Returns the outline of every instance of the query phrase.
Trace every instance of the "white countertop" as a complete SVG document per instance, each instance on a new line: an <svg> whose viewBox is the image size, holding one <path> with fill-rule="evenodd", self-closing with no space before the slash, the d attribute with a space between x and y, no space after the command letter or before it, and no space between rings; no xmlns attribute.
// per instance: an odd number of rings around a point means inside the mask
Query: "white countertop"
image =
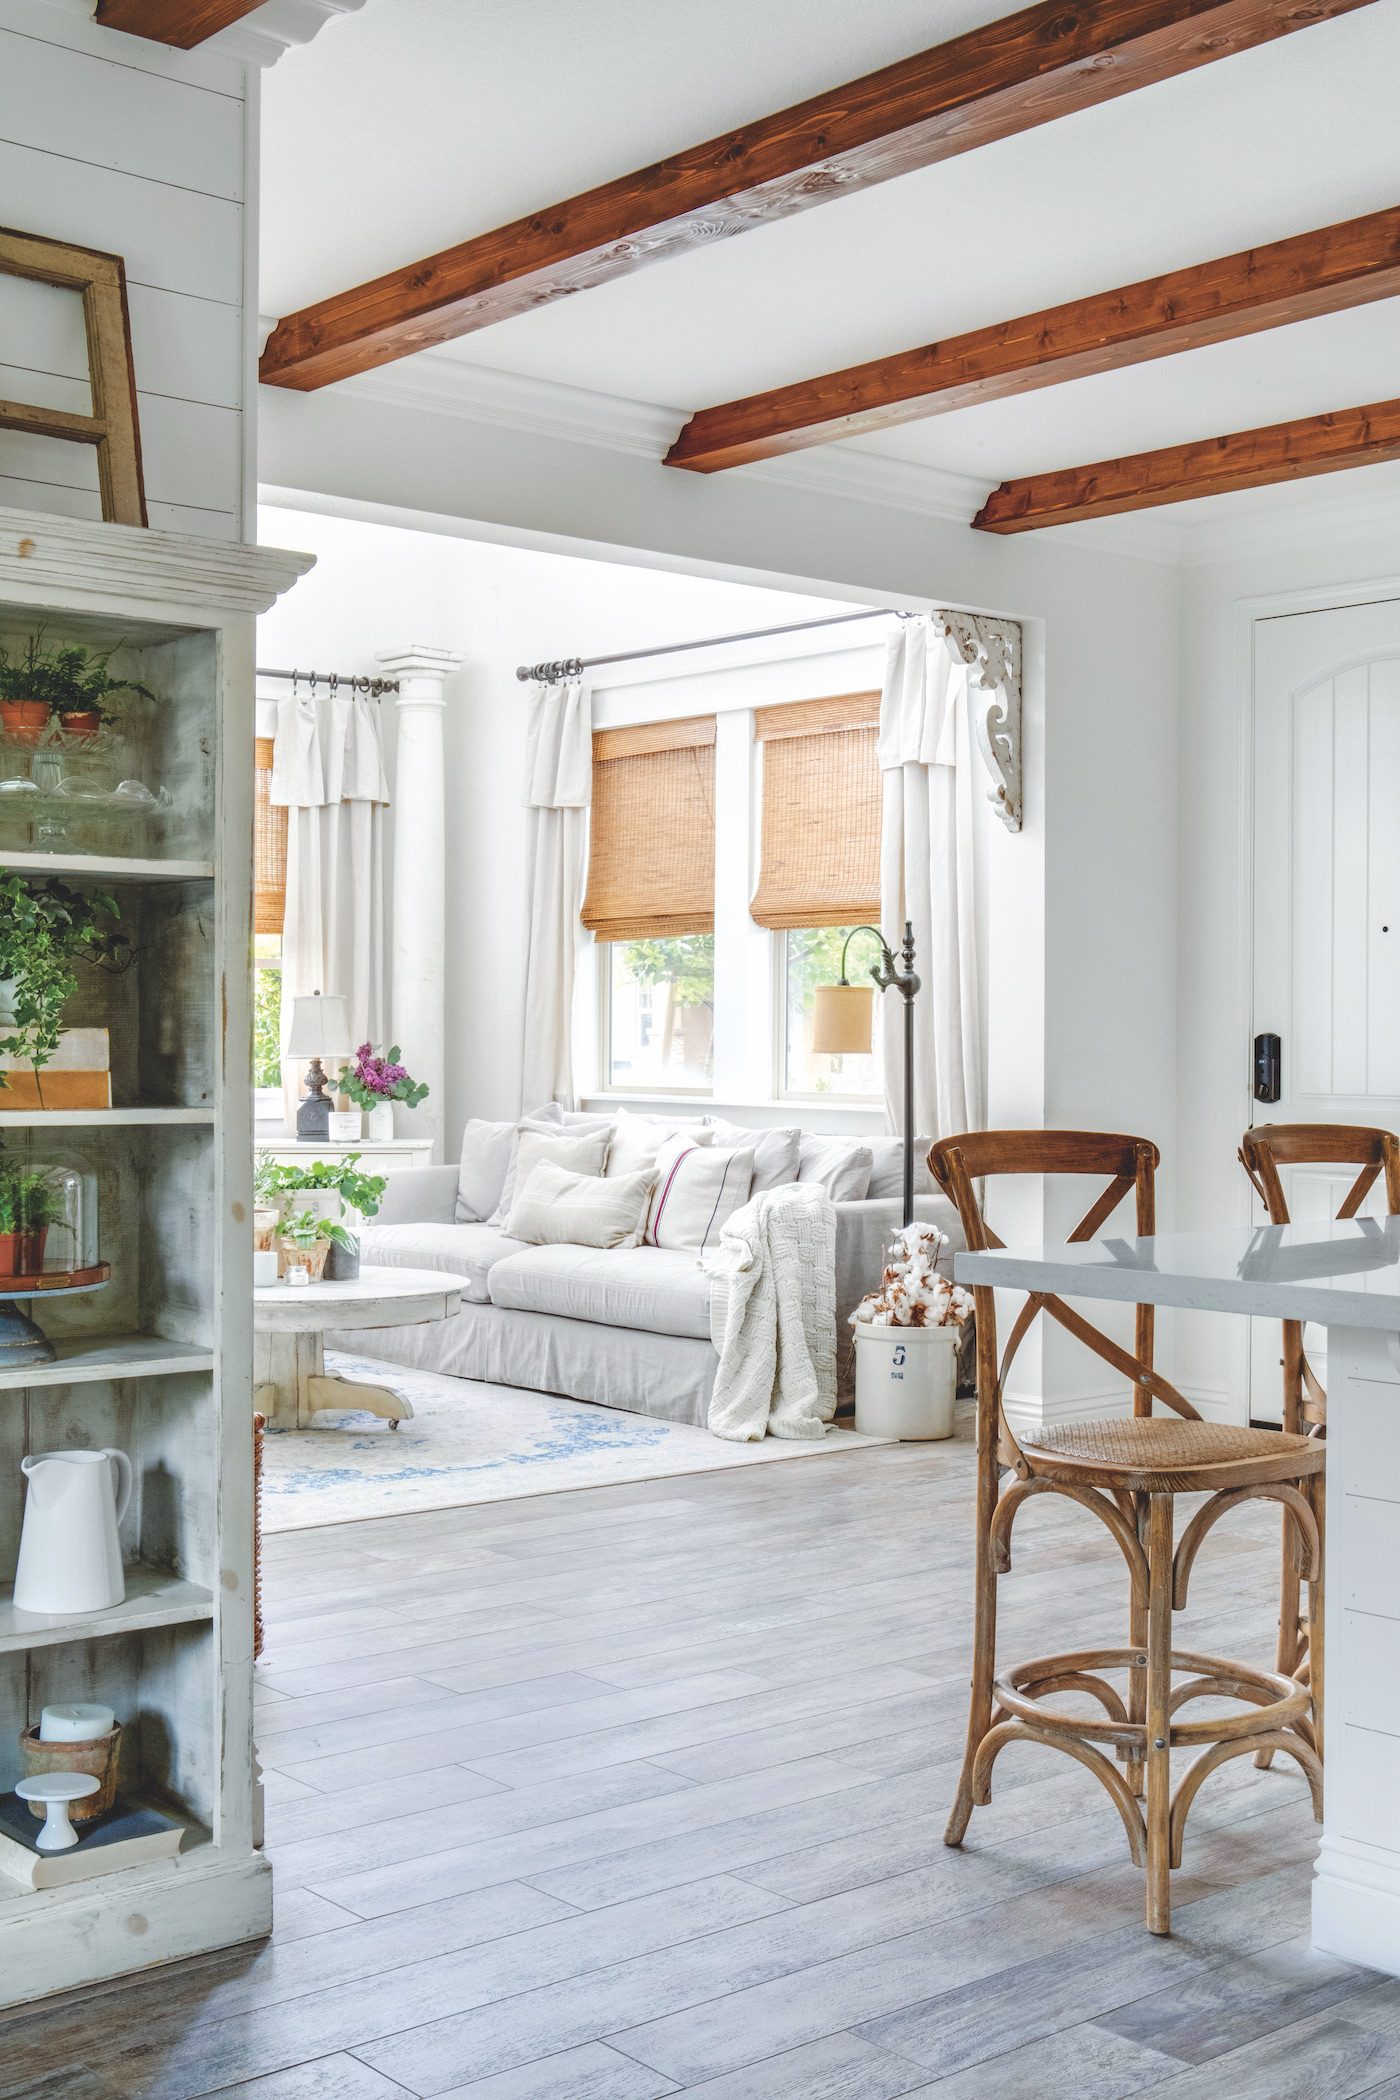
<svg viewBox="0 0 1400 2100"><path fill-rule="evenodd" d="M957 1253L954 1274L960 1283L1055 1292L1064 1296L1258 1315L1400 1332L1400 1218L1357 1220L1227 1229L1139 1238L1110 1234L1082 1243Z"/></svg>

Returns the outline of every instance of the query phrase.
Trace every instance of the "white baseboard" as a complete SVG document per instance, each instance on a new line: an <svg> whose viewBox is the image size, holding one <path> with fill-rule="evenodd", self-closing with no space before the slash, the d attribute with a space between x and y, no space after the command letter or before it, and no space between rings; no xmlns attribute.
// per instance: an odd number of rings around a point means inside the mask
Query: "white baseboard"
<svg viewBox="0 0 1400 2100"><path fill-rule="evenodd" d="M1316 1865L1312 1905L1312 1940L1317 1949L1392 1975L1400 1974L1400 1857L1345 1838L1323 1836Z"/></svg>

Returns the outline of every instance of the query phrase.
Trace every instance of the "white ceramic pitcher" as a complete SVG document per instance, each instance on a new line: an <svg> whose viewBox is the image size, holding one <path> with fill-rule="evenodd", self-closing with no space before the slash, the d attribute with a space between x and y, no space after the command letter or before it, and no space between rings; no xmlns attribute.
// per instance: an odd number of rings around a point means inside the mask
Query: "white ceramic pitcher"
<svg viewBox="0 0 1400 2100"><path fill-rule="evenodd" d="M122 1450L63 1450L26 1456L20 1466L28 1482L13 1599L15 1610L39 1614L94 1613L122 1603L125 1593L118 1527L129 1505L133 1481L131 1461Z"/></svg>

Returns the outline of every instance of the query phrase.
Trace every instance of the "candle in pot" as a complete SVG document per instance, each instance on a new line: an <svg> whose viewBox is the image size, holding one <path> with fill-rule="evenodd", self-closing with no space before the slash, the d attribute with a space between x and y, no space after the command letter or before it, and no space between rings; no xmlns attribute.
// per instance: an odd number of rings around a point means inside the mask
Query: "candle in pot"
<svg viewBox="0 0 1400 2100"><path fill-rule="evenodd" d="M46 1706L41 1711L39 1737L40 1742L91 1742L110 1734L115 1724L115 1716L112 1708L96 1703L69 1703Z"/></svg>

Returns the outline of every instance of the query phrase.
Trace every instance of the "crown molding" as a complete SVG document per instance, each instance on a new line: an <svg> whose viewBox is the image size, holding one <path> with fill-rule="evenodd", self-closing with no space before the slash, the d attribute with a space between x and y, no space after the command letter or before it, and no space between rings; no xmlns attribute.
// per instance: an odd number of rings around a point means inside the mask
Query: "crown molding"
<svg viewBox="0 0 1400 2100"><path fill-rule="evenodd" d="M337 384L336 394L627 453L660 464L690 411L611 396L557 382L466 363L441 352L426 351ZM1172 520L1167 508L1048 528L1035 536L1040 544L1077 548L1169 565L1198 566L1243 554L1305 546L1320 539L1357 536L1400 524L1400 487L1328 496L1320 491L1310 500L1189 525ZM736 481L759 481L969 526L986 495L987 479L864 449L850 442L836 442L729 470Z"/></svg>
<svg viewBox="0 0 1400 2100"><path fill-rule="evenodd" d="M268 0L243 21L217 33L200 47L202 51L266 68L274 64L289 48L309 44L330 19L361 9L366 0Z"/></svg>
<svg viewBox="0 0 1400 2100"><path fill-rule="evenodd" d="M110 523L95 523L11 508L0 508L0 584L22 594L28 587L68 591L74 603L86 599L121 600L124 609L156 605L261 613L316 563L313 555Z"/></svg>

